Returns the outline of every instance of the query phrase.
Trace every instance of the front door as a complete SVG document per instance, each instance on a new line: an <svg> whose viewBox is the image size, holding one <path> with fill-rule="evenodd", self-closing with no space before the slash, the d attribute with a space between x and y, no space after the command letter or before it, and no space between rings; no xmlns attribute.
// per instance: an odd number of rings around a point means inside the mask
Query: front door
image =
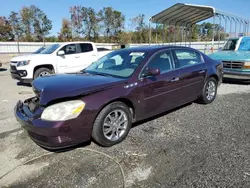
<svg viewBox="0 0 250 188"><path fill-rule="evenodd" d="M182 105L184 103L190 102L196 99L201 94L204 84L206 76L207 70L206 65L200 53L190 49L175 49L174 52L175 52L175 56L177 60L177 66L180 70L179 74L179 83L181 83L183 96L181 101Z"/></svg>
<svg viewBox="0 0 250 188"><path fill-rule="evenodd" d="M76 44L69 44L64 46L58 51L64 51L65 55L61 56L57 56L57 60L58 72L61 73L70 73L77 72L79 68L80 58L80 54L79 52Z"/></svg>
<svg viewBox="0 0 250 188"><path fill-rule="evenodd" d="M140 106L138 110L141 112L138 119L143 119L166 111L175 107L180 99L181 95L179 81L178 83L179 70L175 69L175 65L173 59L172 52L169 50L165 50L156 54L149 62L146 66L142 73L148 69L160 69L160 74L156 76L152 76L141 78L141 80L138 84L141 95Z"/></svg>

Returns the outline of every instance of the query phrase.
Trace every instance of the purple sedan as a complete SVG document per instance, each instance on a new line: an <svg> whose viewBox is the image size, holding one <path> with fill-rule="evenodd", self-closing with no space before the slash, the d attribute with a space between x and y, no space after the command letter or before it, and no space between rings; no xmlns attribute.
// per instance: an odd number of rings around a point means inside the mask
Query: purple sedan
<svg viewBox="0 0 250 188"><path fill-rule="evenodd" d="M23 102L19 101L15 108L15 115L22 126L28 133L32 140L42 147L49 149L55 149L62 148L78 144L92 139L102 146L112 146L124 140L128 134L131 127L132 123L145 119L193 101L198 101L205 104L209 104L215 100L217 92L217 88L220 84L222 80L222 63L212 59L200 52L192 48L172 46L149 46L147 47L130 48L114 51L95 62L81 72L72 74L52 75L44 77L38 78L33 82L33 89L36 96Z"/></svg>

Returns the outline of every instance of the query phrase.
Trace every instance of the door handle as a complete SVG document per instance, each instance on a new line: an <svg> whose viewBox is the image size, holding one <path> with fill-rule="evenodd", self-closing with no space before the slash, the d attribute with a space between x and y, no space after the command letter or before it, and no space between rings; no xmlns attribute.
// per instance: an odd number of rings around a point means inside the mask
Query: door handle
<svg viewBox="0 0 250 188"><path fill-rule="evenodd" d="M199 70L199 74L201 74L205 72L205 70L201 70L200 72Z"/></svg>
<svg viewBox="0 0 250 188"><path fill-rule="evenodd" d="M67 65L63 65L65 66L59 66L62 67L67 67Z"/></svg>
<svg viewBox="0 0 250 188"><path fill-rule="evenodd" d="M92 56L96 56L94 53Z"/></svg>
<svg viewBox="0 0 250 188"><path fill-rule="evenodd" d="M80 58L80 56L76 56L75 58Z"/></svg>
<svg viewBox="0 0 250 188"><path fill-rule="evenodd" d="M179 77L178 77L171 79L171 82L176 82L180 80Z"/></svg>

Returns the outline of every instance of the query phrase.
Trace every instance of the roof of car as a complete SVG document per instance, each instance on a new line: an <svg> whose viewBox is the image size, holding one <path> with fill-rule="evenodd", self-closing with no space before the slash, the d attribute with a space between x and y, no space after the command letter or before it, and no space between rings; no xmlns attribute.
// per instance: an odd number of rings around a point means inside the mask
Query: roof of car
<svg viewBox="0 0 250 188"><path fill-rule="evenodd" d="M192 49L189 47L182 46L164 45L149 45L145 46L133 47L123 49L121 50L136 51L151 52L162 50L166 49L181 48L185 48Z"/></svg>

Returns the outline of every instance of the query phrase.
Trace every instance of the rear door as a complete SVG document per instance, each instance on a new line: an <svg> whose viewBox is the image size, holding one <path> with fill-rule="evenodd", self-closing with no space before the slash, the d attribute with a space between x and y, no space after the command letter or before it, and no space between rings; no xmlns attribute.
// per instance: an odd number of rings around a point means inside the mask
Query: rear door
<svg viewBox="0 0 250 188"><path fill-rule="evenodd" d="M79 68L79 70L85 69L87 67L92 63L97 60L97 52L95 51L93 46L92 43L79 43L79 45L81 52L79 55L80 55Z"/></svg>
<svg viewBox="0 0 250 188"><path fill-rule="evenodd" d="M183 95L182 96L181 103L185 103L190 102L194 100L201 94L204 84L206 76L207 70L207 68L205 63L200 53L194 50L190 49L186 49L182 48L184 49L174 49L177 67L180 70L179 75L179 81L182 87L182 91Z"/></svg>
<svg viewBox="0 0 250 188"><path fill-rule="evenodd" d="M139 88L142 98L140 105L140 115L142 119L148 117L158 114L175 107L178 106L179 101L181 97L180 92L180 86L178 80L179 74L179 70L175 68L174 59L171 50L165 50L156 54L149 62L143 70L141 76L145 72L147 68L155 68L160 69L161 72L160 75L147 77L145 78L141 78L141 82L137 83L139 84L138 90Z"/></svg>
<svg viewBox="0 0 250 188"><path fill-rule="evenodd" d="M65 55L61 56L57 56L57 60L58 72L61 73L69 73L76 72L79 68L78 69L79 63L80 54L79 52L76 44L69 44L64 46L58 51L64 51Z"/></svg>

